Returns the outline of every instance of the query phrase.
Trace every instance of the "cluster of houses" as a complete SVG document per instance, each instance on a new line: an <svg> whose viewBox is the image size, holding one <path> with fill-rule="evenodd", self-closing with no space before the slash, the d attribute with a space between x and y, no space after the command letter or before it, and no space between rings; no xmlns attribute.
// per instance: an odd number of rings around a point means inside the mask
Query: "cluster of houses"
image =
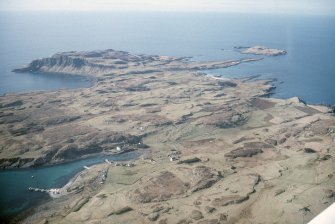
<svg viewBox="0 0 335 224"><path fill-rule="evenodd" d="M107 170L103 170L102 172L100 184L103 184L105 181L107 177Z"/></svg>

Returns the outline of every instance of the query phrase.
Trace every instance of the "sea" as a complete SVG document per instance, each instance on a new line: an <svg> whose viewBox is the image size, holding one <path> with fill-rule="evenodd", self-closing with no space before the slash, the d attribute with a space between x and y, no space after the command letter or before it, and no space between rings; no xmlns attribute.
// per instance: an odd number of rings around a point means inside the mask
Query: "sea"
<svg viewBox="0 0 335 224"><path fill-rule="evenodd" d="M0 95L71 88L84 88L92 85L92 81L86 77L51 74L24 73L18 74L10 71L29 63L32 59L47 57L57 52L111 49L128 51L135 54L147 54L191 57L195 60L216 60L239 59L250 57L264 58L263 60L226 68L206 71L208 74L230 78L253 77L272 80L276 88L271 97L286 98L297 96L308 103L335 105L335 16L307 15L291 15L220 13L114 12L0 12ZM85 160L58 166L43 168L0 172L0 218L14 215L36 204L41 196L27 191L28 186L45 188L60 187L85 165L103 161L101 157L92 160ZM258 45L287 50L287 55L274 57L249 55L243 55L234 50L234 46L253 46Z"/></svg>
<svg viewBox="0 0 335 224"><path fill-rule="evenodd" d="M249 57L260 57L251 55L242 55L234 50L234 46L247 46L262 45L286 50L288 54L284 56L272 57L264 57L264 60L228 68L208 71L208 73L225 77L236 78L250 76L255 76L278 80L273 84L277 87L272 96L279 98L288 98L297 96L308 103L334 105L335 101L335 40L335 16L307 15L216 13L128 12L0 12L0 94L69 88L79 88L91 86L93 81L84 77L49 74L17 74L10 71L29 63L32 59L47 57L55 53L66 51L83 51L105 49L125 50L134 53L193 57L194 60L216 60L237 59Z"/></svg>

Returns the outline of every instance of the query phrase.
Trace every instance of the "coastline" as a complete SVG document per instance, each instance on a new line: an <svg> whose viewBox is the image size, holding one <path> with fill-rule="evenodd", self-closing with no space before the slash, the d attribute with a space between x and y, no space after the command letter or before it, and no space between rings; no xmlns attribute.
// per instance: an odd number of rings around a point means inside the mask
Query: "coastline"
<svg viewBox="0 0 335 224"><path fill-rule="evenodd" d="M78 177L85 173L86 169L84 168L86 165L92 167L104 164L104 157L116 161L128 161L137 160L142 153L137 151L128 152L115 154L103 154L92 156L78 160L59 164L46 165L41 167L27 168L20 168L0 171L0 176L5 172L10 174L13 173L14 177L28 176L36 180L31 185L27 185L24 190L26 194L35 194L34 199L29 201L30 206L15 213L5 213L1 214L0 219L6 223L12 220L13 223L17 223L18 220L22 220L32 214L35 208L54 199L75 193L72 191L67 191L67 189L77 182L79 182ZM58 176L54 177L54 182L50 188L44 188L49 183L44 180L38 179L45 175L39 171L47 169L49 174L53 176L55 171L61 166L66 166L71 165L66 169L70 169L70 173L63 173L60 169ZM9 193L6 188L1 188L3 193ZM17 193L22 196L22 192L16 189ZM11 208L12 204L8 205L8 209ZM16 219L18 215L21 219ZM34 192L36 188L38 192ZM16 172L22 173L20 175Z"/></svg>
<svg viewBox="0 0 335 224"><path fill-rule="evenodd" d="M273 214L271 209L279 209L289 217L291 223L300 221L300 217L292 218L290 210L295 212L305 205L304 199L313 204L314 211L321 211L326 205L314 200L323 195L323 189L328 189L334 180L328 176L333 172L329 164L334 153L331 140L334 120L325 107L306 105L297 98L285 100L262 97L272 88L268 80L251 80L247 78L229 80L210 77L190 71L190 66L183 61L159 57L155 59L147 58L146 71L165 63L166 71L152 72L139 75L134 73L137 65L128 56L128 70L121 69L111 76L97 75L101 78L94 87L83 90L60 91L56 93L32 94L13 96L5 105L21 98L23 110L16 110L8 106L2 113L10 111L20 117L22 111L32 113L32 119L39 124L49 124L42 130L34 130L28 136L43 136L49 143L54 141L56 131L69 130L72 135L81 137L68 139L63 143L68 146L55 150L52 159L80 153L80 143L86 146L85 153L92 153L91 146L98 145L104 147L102 151L117 147L134 147L138 142L150 146L143 160L136 160L133 167L114 167L109 170L104 184L89 174L93 170L86 170L81 174L88 174L82 181L86 190L72 196L68 195L61 200L56 199L43 206L52 206L54 211L44 211L42 206L36 209L35 215L23 220L23 223L45 220L50 223L81 222L97 219L107 222L111 219L121 222L168 220L172 222L177 222L178 215L184 214L186 220L200 220L192 218L192 213L197 213L202 221L227 219L231 222L252 217L240 217L241 213L246 206L251 209L255 223L259 213ZM57 106L58 111L51 114L53 116L61 114L61 118L56 119L43 118L39 121L33 119L33 114L40 110L50 113L51 107L43 105L32 110L39 103L53 97L60 100L50 105ZM305 190L312 186L316 193L308 199ZM305 173L301 170L318 170L322 168L325 174L313 173ZM194 67L217 66L214 62L200 63ZM95 171L107 169L107 163L94 166ZM263 203L272 203L274 208L264 208ZM282 220L282 216L272 216L272 220ZM101 204L101 209L97 211L93 209L97 204ZM81 117L72 121L73 113ZM162 181L166 187L160 192L160 186ZM335 199L331 196L326 199L327 203ZM306 214L305 220L311 219L312 215ZM301 175L310 182L303 183ZM208 207L215 208L210 212L205 212ZM177 66L181 70L169 70ZM194 205L195 212L187 204ZM64 134L56 137L63 140ZM28 97L32 98L26 106ZM134 217L123 215L129 213ZM115 200L118 204L110 204ZM70 205L63 209L64 204ZM298 186L288 186L293 183Z"/></svg>

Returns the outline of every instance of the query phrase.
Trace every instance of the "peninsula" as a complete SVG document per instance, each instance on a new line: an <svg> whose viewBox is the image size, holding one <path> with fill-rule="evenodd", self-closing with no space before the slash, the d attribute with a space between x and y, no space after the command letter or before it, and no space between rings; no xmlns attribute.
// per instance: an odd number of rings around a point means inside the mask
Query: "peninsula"
<svg viewBox="0 0 335 224"><path fill-rule="evenodd" d="M103 153L117 153L122 150L129 151L145 148L143 155L131 165L108 162L92 166L83 171L60 190L54 190L61 195L35 208L20 223L194 223L205 224L228 223L306 223L335 201L334 156L335 118L328 107L307 104L296 97L287 100L266 98L274 87L269 80L257 80L252 78L230 79L211 77L200 71L253 62L261 59L198 62L191 59L165 56L135 55L122 51L107 50L103 51L59 53L49 58L35 60L28 65L14 71L19 72L65 73L71 75L88 75L96 79L95 85L90 88L18 94L8 94L0 98L0 165L3 169L38 166L65 162Z"/></svg>

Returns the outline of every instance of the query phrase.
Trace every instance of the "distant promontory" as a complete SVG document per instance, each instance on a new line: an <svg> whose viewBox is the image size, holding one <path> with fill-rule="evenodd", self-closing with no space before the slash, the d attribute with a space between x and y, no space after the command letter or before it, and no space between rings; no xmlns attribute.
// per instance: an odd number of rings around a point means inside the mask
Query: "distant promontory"
<svg viewBox="0 0 335 224"><path fill-rule="evenodd" d="M256 46L248 47L238 46L233 48L237 49L240 53L245 54L263 55L270 56L276 56L283 55L287 54L287 51L273 48L269 48L264 46Z"/></svg>

